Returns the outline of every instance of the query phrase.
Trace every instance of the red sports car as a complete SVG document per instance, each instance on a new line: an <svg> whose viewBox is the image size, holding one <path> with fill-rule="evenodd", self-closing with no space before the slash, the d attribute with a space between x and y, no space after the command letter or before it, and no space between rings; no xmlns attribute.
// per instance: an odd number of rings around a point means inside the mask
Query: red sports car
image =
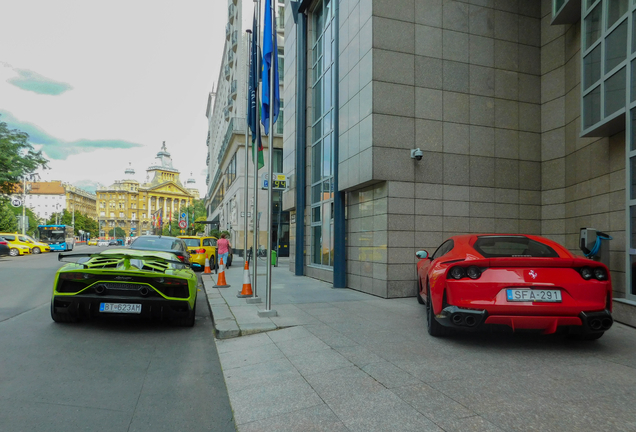
<svg viewBox="0 0 636 432"><path fill-rule="evenodd" d="M575 256L558 243L539 236L490 234L486 235L459 235L446 240L431 257L426 250L417 252L418 291L417 296L419 303L426 305L428 333L434 336L442 336L450 329L473 330L491 325L509 326L513 331L520 329L542 330L544 334L555 333L559 327L586 340L599 339L612 325L612 288L608 268L602 263Z"/></svg>

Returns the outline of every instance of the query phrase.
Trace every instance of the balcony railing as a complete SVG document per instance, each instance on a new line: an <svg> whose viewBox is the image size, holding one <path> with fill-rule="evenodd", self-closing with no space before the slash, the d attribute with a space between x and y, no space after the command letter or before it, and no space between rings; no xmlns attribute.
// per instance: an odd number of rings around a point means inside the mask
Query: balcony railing
<svg viewBox="0 0 636 432"><path fill-rule="evenodd" d="M227 62L230 68L231 67L232 67L234 63L234 52L230 50L227 54Z"/></svg>
<svg viewBox="0 0 636 432"><path fill-rule="evenodd" d="M232 99L236 100L237 95L237 91L238 85L236 80L233 80L230 87L230 95Z"/></svg>
<svg viewBox="0 0 636 432"><path fill-rule="evenodd" d="M232 23L233 25L236 8L237 7L233 4L230 4L228 8L228 20L231 25Z"/></svg>
<svg viewBox="0 0 636 432"><path fill-rule="evenodd" d="M225 79L229 81L231 74L231 69L229 65L230 64L226 64L224 68L225 78Z"/></svg>
<svg viewBox="0 0 636 432"><path fill-rule="evenodd" d="M229 41L231 36L231 30L232 28L229 22L228 24L227 22L226 27L226 40Z"/></svg>
<svg viewBox="0 0 636 432"><path fill-rule="evenodd" d="M233 117L229 121L225 136L222 143L220 150L218 154L218 160L219 164L221 164L233 135L238 133L245 134L245 118Z"/></svg>
<svg viewBox="0 0 636 432"><path fill-rule="evenodd" d="M231 40L232 44L232 49L235 53L237 51L238 41L238 31L234 30L236 31L232 32Z"/></svg>

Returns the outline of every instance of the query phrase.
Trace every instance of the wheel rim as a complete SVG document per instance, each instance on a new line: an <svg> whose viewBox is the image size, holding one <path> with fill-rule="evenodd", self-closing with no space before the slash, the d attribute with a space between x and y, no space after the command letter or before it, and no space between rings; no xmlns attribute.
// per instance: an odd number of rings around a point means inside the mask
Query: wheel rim
<svg viewBox="0 0 636 432"><path fill-rule="evenodd" d="M40 253L40 249L38 248L34 248L33 251L34 254L38 254Z"/></svg>
<svg viewBox="0 0 636 432"><path fill-rule="evenodd" d="M10 256L17 256L18 254L18 253L17 249L11 249L10 252Z"/></svg>

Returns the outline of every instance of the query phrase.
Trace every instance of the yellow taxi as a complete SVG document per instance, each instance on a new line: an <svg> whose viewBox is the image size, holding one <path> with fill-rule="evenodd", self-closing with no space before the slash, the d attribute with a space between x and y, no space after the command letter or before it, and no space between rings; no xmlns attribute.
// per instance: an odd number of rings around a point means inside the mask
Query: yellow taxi
<svg viewBox="0 0 636 432"><path fill-rule="evenodd" d="M190 257L191 266L193 270L204 270L205 266L205 260L207 255L209 261L210 269L214 270L216 266L216 252L217 238L208 236L201 237L197 236L177 236L185 241Z"/></svg>
<svg viewBox="0 0 636 432"><path fill-rule="evenodd" d="M87 241L87 245L96 246L97 246L98 242L98 239L96 238L92 238Z"/></svg>
<svg viewBox="0 0 636 432"><path fill-rule="evenodd" d="M27 235L21 236L23 235L18 235L18 240L23 244L31 247L33 254L38 254L44 252L50 252L50 245L38 241L32 238L31 236Z"/></svg>
<svg viewBox="0 0 636 432"><path fill-rule="evenodd" d="M0 237L7 241L9 248L10 248L9 253L10 256L16 256L30 254L32 249L28 246L22 244L17 238L17 234L8 234L0 233Z"/></svg>

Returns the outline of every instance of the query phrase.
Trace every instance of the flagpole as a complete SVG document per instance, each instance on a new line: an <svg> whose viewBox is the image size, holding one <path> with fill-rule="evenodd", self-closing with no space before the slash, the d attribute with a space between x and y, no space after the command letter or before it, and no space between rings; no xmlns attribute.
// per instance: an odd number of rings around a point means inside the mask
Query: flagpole
<svg viewBox="0 0 636 432"><path fill-rule="evenodd" d="M250 59L251 55L250 50L250 42L251 30L246 30L247 35L246 56L247 60L246 77L246 107L245 128L246 126L245 135L245 161L244 194L244 260L247 261L248 233L248 196L249 190L248 186L249 178L249 153L248 149L249 141L249 130L248 113L250 109L250 103L251 97L249 89L250 73Z"/></svg>
<svg viewBox="0 0 636 432"><path fill-rule="evenodd" d="M258 263L258 247L259 243L258 218L258 170L258 149L261 138L260 127L260 110L256 101L256 95L258 95L258 84L260 80L259 74L261 69L260 43L260 19L261 1L257 0L256 13L256 26L253 37L256 38L257 51L256 60L257 65L255 78L256 82L255 95L255 122L257 135L252 147L253 152L254 172L254 187L253 226L253 284L253 297L246 300L247 303L261 303L262 301L257 293L258 281L257 273Z"/></svg>
<svg viewBox="0 0 636 432"><path fill-rule="evenodd" d="M271 227L273 171L273 124L274 102L275 97L274 90L274 84L276 72L274 68L276 64L273 57L278 55L274 48L278 45L273 41L276 36L276 30L274 26L274 17L273 2L269 1L270 10L271 42L272 49L270 56L269 85L269 110L268 157L268 183L267 224L267 255L266 259L267 263L267 276L266 299L265 310L257 312L259 316L266 317L277 316L277 311L271 309L271 297L272 273L271 264L272 248Z"/></svg>

